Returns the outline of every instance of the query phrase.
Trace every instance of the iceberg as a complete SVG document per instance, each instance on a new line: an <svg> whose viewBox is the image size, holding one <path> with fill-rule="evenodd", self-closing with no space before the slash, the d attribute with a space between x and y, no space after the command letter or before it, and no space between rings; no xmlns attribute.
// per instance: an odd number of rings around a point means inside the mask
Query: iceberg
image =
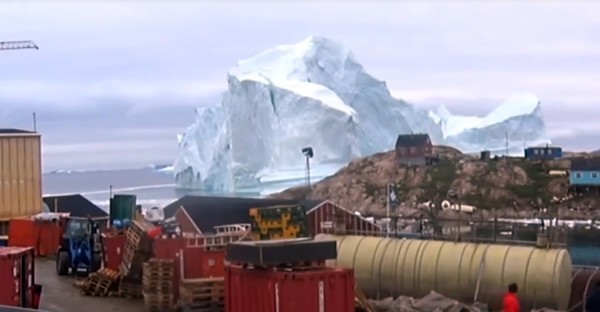
<svg viewBox="0 0 600 312"><path fill-rule="evenodd" d="M349 49L336 41L324 37L312 36L296 44L278 46L241 61L227 72L228 88L218 105L196 110L196 120L178 138L178 152L173 168L178 187L225 192L232 192L237 188L252 187L261 183L261 178L273 173L303 167L305 162L301 149L310 145L314 151L313 164L344 164L353 159L393 148L397 134L428 133L434 143L452 145L467 152L490 148L505 147L506 132L517 135L510 144L522 148L522 142L548 143L538 99L533 96L525 95L509 99L484 118L456 116L443 107L434 112L412 105L391 95L385 83L368 74Z"/></svg>

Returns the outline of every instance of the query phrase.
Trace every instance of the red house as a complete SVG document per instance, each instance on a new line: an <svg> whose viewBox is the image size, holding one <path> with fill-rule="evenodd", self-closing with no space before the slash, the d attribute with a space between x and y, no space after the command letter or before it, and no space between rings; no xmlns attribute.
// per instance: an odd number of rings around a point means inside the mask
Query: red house
<svg viewBox="0 0 600 312"><path fill-rule="evenodd" d="M429 164L432 157L433 149L433 145L428 134L407 134L405 135L399 135L397 139L395 148L396 158L399 165L410 166L424 166Z"/></svg>

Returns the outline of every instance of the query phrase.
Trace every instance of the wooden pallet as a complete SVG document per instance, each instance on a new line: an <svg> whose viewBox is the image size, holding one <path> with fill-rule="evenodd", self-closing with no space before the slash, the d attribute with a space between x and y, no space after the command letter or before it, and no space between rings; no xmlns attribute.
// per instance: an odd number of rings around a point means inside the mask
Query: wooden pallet
<svg viewBox="0 0 600 312"><path fill-rule="evenodd" d="M170 311L174 310L174 296L172 293L166 294L149 294L145 292L143 293L144 303L147 311L151 312L155 312Z"/></svg>
<svg viewBox="0 0 600 312"><path fill-rule="evenodd" d="M141 298L142 296L142 288L141 283L135 282L136 281L121 280L120 284L119 285L119 291L121 294L123 296L135 298Z"/></svg>
<svg viewBox="0 0 600 312"><path fill-rule="evenodd" d="M182 304L181 303L180 308L182 312L223 312L225 311L224 304L222 303L200 303L198 304Z"/></svg>
<svg viewBox="0 0 600 312"><path fill-rule="evenodd" d="M189 309L194 309L188 311L213 311L211 310L203 310L201 309L215 308L224 303L224 294L225 296L224 282L224 278L202 278L198 279L187 279L180 282L180 301L182 308L185 306Z"/></svg>
<svg viewBox="0 0 600 312"><path fill-rule="evenodd" d="M108 296L108 294L116 285L120 277L119 272L110 269L104 268L97 272L89 274L87 278L83 283L81 287L81 293L85 295L96 296Z"/></svg>

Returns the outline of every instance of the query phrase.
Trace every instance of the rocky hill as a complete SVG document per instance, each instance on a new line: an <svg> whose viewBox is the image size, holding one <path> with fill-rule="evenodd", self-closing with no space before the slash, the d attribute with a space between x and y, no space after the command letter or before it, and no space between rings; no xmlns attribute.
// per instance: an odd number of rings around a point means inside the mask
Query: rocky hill
<svg viewBox="0 0 600 312"><path fill-rule="evenodd" d="M538 212L540 207L556 212L562 217L585 217L598 214L591 207L598 207L600 196L592 196L572 198L568 196L568 177L559 175L551 175L550 171L567 171L571 163L568 158L544 162L532 162L519 158L503 157L484 161L477 157L463 154L459 151L450 147L436 146L433 152L441 157L439 163L425 167L410 168L398 166L395 161L393 151L373 155L353 161L333 175L313 185L311 190L304 186L292 188L270 196L274 198L301 199L328 199L346 208L366 214L383 215L386 205L386 184L394 184L402 203L398 211L403 215L418 213L420 203L430 201L438 203L448 197L449 190L456 195L451 201L456 203L459 197L462 204L476 206L475 216L488 217L493 210L500 216L532 216ZM457 213L448 210L447 214Z"/></svg>

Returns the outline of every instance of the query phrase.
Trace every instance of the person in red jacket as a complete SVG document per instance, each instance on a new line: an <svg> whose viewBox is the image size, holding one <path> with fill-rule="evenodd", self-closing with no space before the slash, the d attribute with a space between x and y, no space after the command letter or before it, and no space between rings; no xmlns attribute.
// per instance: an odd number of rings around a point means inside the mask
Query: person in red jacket
<svg viewBox="0 0 600 312"><path fill-rule="evenodd" d="M508 292L504 295L503 302L503 312L520 312L520 303L518 298L517 295L518 288L516 283L511 283L508 287Z"/></svg>

